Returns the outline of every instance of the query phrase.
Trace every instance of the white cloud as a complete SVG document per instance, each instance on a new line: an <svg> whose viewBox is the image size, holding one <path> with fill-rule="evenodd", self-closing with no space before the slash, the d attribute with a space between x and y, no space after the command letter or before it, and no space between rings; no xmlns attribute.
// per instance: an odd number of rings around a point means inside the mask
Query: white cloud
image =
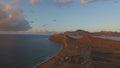
<svg viewBox="0 0 120 68"><path fill-rule="evenodd" d="M114 1L115 2L120 0L80 0L80 3L84 4L96 2L101 2L110 1Z"/></svg>
<svg viewBox="0 0 120 68"><path fill-rule="evenodd" d="M2 6L4 5L0 5L0 31L23 31L31 29L31 27L29 23L24 17L24 16L21 12L14 9L14 7L13 9L11 5L7 4L6 5Z"/></svg>
<svg viewBox="0 0 120 68"><path fill-rule="evenodd" d="M35 5L39 3L41 1L39 0L30 0L31 5Z"/></svg>

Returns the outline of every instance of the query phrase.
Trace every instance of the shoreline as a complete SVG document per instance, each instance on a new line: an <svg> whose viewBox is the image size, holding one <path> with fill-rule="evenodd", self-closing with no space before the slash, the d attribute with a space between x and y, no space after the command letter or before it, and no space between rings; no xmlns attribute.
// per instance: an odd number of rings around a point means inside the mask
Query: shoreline
<svg viewBox="0 0 120 68"><path fill-rule="evenodd" d="M31 68L39 68L40 65L45 63L50 60L56 56L63 50L63 46L61 44L59 44L61 47L60 50L54 55L53 56L47 56L44 58L45 60L40 63L36 64L34 67ZM58 43L57 43L58 44Z"/></svg>
<svg viewBox="0 0 120 68"><path fill-rule="evenodd" d="M38 68L95 68L97 67L102 68L100 67L104 68L106 67L110 68L114 68L116 65L116 68L119 68L120 66L118 63L119 62L120 62L118 57L120 57L120 47L119 49L120 42L118 41L108 39L98 38L87 35L86 35L79 39L74 39L64 34L55 34L57 35L52 35L50 38L51 41L57 42L63 44L63 49L55 56L46 62L37 67ZM103 64L104 62L104 66ZM100 61L101 60L103 61ZM108 62L109 61L111 62Z"/></svg>

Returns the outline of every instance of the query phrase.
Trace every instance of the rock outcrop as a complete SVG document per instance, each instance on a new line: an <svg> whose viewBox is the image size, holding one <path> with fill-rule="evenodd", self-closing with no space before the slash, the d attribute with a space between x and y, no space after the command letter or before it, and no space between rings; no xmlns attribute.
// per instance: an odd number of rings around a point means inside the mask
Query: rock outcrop
<svg viewBox="0 0 120 68"><path fill-rule="evenodd" d="M65 34L55 34L57 35L52 35L50 38L50 40L63 44L63 48L60 53L51 59L37 67L38 68L120 68L120 41L116 41L105 39L92 37L89 35L84 35L82 38L78 39L74 39Z"/></svg>

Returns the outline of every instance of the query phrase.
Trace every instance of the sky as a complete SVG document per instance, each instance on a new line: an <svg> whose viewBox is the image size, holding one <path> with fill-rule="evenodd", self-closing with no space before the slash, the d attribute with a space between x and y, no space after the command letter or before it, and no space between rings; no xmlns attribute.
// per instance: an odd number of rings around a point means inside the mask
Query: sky
<svg viewBox="0 0 120 68"><path fill-rule="evenodd" d="M2 32L8 33L12 32L17 33L22 33L26 32L33 33L37 33L42 32L40 33L49 32L58 32L69 31L73 31L79 29L87 30L92 32L101 31L101 30L106 31L116 31L120 32L120 1L118 0L0 0L0 33L4 33Z"/></svg>

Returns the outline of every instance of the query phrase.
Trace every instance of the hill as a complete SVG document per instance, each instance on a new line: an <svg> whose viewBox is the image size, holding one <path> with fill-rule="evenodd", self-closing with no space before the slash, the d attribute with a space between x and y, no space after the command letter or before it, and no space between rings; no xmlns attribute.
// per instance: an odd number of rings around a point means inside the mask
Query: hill
<svg viewBox="0 0 120 68"><path fill-rule="evenodd" d="M69 35L77 36L82 35L88 35L101 36L109 36L116 37L120 37L120 32L105 31L95 32L90 32L83 30L77 30L75 31L70 31L64 32L64 34Z"/></svg>
<svg viewBox="0 0 120 68"><path fill-rule="evenodd" d="M65 34L55 34L57 35L53 35L50 37L50 41L51 40L55 42L59 42L57 43L63 44L63 48L60 53L51 59L37 67L38 68L120 68L120 57L119 59L120 55L120 41L115 41L106 39L96 38L89 35L85 35L80 39L74 39Z"/></svg>

